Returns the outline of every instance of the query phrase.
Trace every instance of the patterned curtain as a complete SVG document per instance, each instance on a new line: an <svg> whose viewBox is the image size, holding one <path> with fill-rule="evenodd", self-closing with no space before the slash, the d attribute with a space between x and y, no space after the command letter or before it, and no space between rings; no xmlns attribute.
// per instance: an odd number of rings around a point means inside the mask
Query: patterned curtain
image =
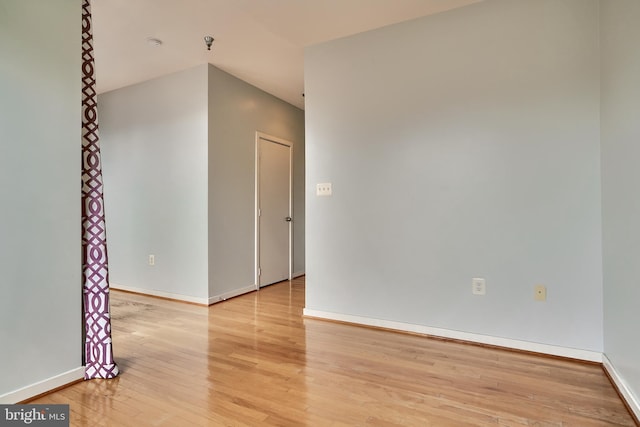
<svg viewBox="0 0 640 427"><path fill-rule="evenodd" d="M85 379L102 378L113 378L118 375L118 368L113 359L110 316L108 270L102 176L98 131L97 100L95 88L95 70L94 63L91 12L89 0L83 0L82 13L82 217L83 305L85 325Z"/></svg>

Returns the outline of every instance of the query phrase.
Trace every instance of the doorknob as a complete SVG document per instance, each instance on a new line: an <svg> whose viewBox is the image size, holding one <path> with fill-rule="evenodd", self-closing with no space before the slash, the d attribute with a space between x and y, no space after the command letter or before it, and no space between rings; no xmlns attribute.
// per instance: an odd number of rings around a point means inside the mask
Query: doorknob
<svg viewBox="0 0 640 427"><path fill-rule="evenodd" d="M292 220L293 219L289 216L288 215L285 219L286 222L291 222Z"/></svg>

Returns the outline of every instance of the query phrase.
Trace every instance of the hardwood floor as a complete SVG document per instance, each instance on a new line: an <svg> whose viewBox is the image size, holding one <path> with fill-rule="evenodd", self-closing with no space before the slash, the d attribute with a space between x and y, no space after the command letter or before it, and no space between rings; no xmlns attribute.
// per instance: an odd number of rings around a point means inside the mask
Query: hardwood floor
<svg viewBox="0 0 640 427"><path fill-rule="evenodd" d="M112 323L115 357L122 374L114 380L93 380L75 384L31 403L69 403L73 426L365 426L634 426L634 421L599 366L329 322L301 317L304 304L304 278L275 285L207 308L121 292L112 291Z"/></svg>

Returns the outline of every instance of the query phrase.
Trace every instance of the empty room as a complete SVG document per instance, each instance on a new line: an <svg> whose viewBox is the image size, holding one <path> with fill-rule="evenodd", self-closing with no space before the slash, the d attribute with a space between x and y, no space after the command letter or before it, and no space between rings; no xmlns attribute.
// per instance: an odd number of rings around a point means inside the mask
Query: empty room
<svg viewBox="0 0 640 427"><path fill-rule="evenodd" d="M502 425L577 426L640 425L640 221L639 169L640 147L640 2L633 0L190 0L176 1L0 0L0 425L25 424L29 413L60 416L61 425L140 425L479 426Z"/></svg>

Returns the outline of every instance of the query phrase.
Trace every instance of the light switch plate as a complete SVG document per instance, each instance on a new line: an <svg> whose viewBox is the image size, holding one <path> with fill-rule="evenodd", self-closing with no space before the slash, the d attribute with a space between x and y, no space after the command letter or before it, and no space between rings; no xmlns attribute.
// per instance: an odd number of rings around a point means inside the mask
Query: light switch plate
<svg viewBox="0 0 640 427"><path fill-rule="evenodd" d="M330 183L318 183L316 186L316 195L319 196L331 196L332 194L332 184Z"/></svg>

